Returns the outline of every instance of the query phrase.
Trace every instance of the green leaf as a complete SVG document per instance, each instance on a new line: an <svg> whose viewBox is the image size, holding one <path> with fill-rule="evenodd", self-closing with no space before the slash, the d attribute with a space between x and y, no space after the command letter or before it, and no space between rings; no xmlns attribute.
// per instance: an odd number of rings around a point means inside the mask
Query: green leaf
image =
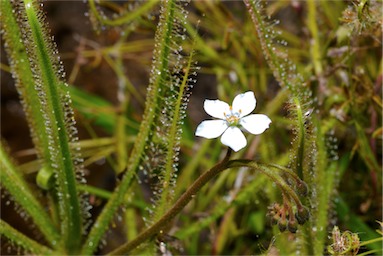
<svg viewBox="0 0 383 256"><path fill-rule="evenodd" d="M1 219L0 220L0 233L21 247L27 252L31 253L35 255L57 255L58 252L53 253L52 250L40 244L24 235L17 230L13 228Z"/></svg>
<svg viewBox="0 0 383 256"><path fill-rule="evenodd" d="M114 192L93 226L82 250L82 254L90 254L94 252L117 209L122 203L143 158L145 148L153 137L153 131L160 124L156 123L163 108L168 103L163 101L169 88L168 82L170 77L169 71L171 62L170 57L171 52L170 45L172 45L172 36L174 36L173 25L174 27L174 14L176 7L176 2L171 0L162 3L160 20L155 37L156 45L155 53L153 61L149 87L146 99L145 109L143 119L130 156L127 165L127 170L120 184Z"/></svg>
<svg viewBox="0 0 383 256"><path fill-rule="evenodd" d="M45 239L48 241L51 246L55 247L59 246L60 236L56 228L51 221L47 213L34 196L33 192L30 189L14 165L11 161L4 148L3 144L1 142L0 149L0 156L1 166L0 179L1 183L9 192L12 196L15 201L24 209L33 220L36 225L41 231L44 235Z"/></svg>
<svg viewBox="0 0 383 256"><path fill-rule="evenodd" d="M1 1L3 10L1 18L4 23L3 27L7 44L6 48L9 56L13 74L16 78L19 92L27 114L33 140L39 156L43 161L45 170L48 177L50 170L54 176L58 188L50 192L57 192L58 204L60 210L61 230L63 237L60 241L69 253L75 253L81 243L82 227L82 215L80 210L79 195L76 188L76 175L81 173L80 158L77 151L70 148L70 144L77 141L76 130L74 126L73 110L71 108L70 98L65 85L62 81L62 67L60 63L53 43L46 30L43 19L44 15L41 12L37 3L31 0L12 4L8 0Z"/></svg>

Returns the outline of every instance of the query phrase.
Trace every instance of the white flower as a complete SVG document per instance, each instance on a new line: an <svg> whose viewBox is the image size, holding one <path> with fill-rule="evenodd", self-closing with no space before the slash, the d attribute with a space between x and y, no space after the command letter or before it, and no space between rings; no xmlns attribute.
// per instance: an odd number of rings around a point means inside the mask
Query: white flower
<svg viewBox="0 0 383 256"><path fill-rule="evenodd" d="M261 114L254 114L248 115L256 108L256 100L253 92L250 91L236 96L233 101L232 106L230 106L225 102L218 100L205 100L204 104L204 108L207 113L213 117L218 118L218 120L206 120L200 123L196 130L195 135L209 139L216 138L222 135L221 142L225 145L230 147L236 152L243 148L247 145L247 141L240 128L243 128L247 131L255 135L263 133L268 128L271 121L268 116Z"/></svg>

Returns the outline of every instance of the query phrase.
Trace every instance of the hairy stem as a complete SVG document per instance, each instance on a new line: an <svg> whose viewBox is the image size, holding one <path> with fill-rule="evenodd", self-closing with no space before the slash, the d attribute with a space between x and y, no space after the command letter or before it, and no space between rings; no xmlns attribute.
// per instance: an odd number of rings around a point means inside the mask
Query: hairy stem
<svg viewBox="0 0 383 256"><path fill-rule="evenodd" d="M110 255L120 255L125 254L132 250L145 241L157 234L161 232L164 227L184 208L201 188L214 177L221 172L228 168L228 162L232 152L229 148L225 157L222 161L206 172L201 175L176 202L172 208L167 212L155 223L136 237L135 239L126 243L110 253Z"/></svg>
<svg viewBox="0 0 383 256"><path fill-rule="evenodd" d="M228 164L227 168L238 167L247 167L256 170L260 171L273 181L282 191L282 192L290 197L295 203L298 207L303 207L303 206L299 198L293 189L288 185L286 183L282 178L270 169L265 165L261 165L251 160L235 160L237 161L232 161Z"/></svg>
<svg viewBox="0 0 383 256"><path fill-rule="evenodd" d="M92 254L96 249L98 245L117 209L121 205L139 167L147 144L151 137L151 133L157 114L156 109L160 106L161 93L164 87L164 82L167 81L167 70L169 70L169 62L170 46L172 39L174 20L174 11L176 3L174 0L162 1L161 20L156 33L156 42L159 42L155 48L155 57L152 64L153 70L148 91L143 121L141 123L140 130L135 141L133 149L127 164L127 170L121 182L112 195L112 196L97 219L90 232L88 237L83 246L82 250L82 254Z"/></svg>
<svg viewBox="0 0 383 256"><path fill-rule="evenodd" d="M56 247L60 238L58 231L49 218L48 214L46 212L35 197L25 181L11 161L3 146L0 141L0 164L1 168L0 177L1 183L11 194L16 202L21 205L37 225L37 226L44 235L46 239L51 246Z"/></svg>
<svg viewBox="0 0 383 256"><path fill-rule="evenodd" d="M27 252L32 252L32 254L37 255L53 255L53 254L52 250L47 247L40 244L21 233L20 232L9 225L4 221L0 218L0 234L3 235L20 246Z"/></svg>
<svg viewBox="0 0 383 256"><path fill-rule="evenodd" d="M99 21L103 24L112 26L123 25L127 23L131 22L135 20L142 15L143 15L153 8L158 2L157 0L150 0L146 2L143 2L142 6L141 6L132 12L127 12L127 14L121 17L114 19L109 19L107 18L98 11L94 0L90 0L89 3L90 9Z"/></svg>
<svg viewBox="0 0 383 256"><path fill-rule="evenodd" d="M55 58L52 45L50 45L35 3L31 0L24 0L25 13L30 27L31 34L31 38L36 45L34 54L40 70L39 75L42 81L40 90L41 94L41 101L44 102L46 118L46 129L49 129L48 136L50 140L49 147L44 150L49 150L51 155L51 166L55 171L57 179L59 204L61 223L63 237L62 241L69 253L76 253L81 243L82 225L82 218L76 185L76 167L73 159L74 155L70 147L69 142L74 140L68 129L71 128L76 129L66 121L70 111L70 105L68 100L69 94L65 95L58 89L62 85L58 76L58 72L55 68Z"/></svg>
<svg viewBox="0 0 383 256"><path fill-rule="evenodd" d="M256 162L249 160L233 160L229 161L230 156L232 151L229 148L225 157L222 161L200 176L186 191L175 203L171 209L167 212L155 223L136 237L135 239L126 243L108 254L113 255L120 255L125 254L136 248L138 246L155 235L162 232L163 228L185 207L199 190L214 177L218 174L227 169L235 167L246 167L260 171L268 177L280 187L283 193L293 200L298 207L303 207L302 204L293 189L288 186L279 176L274 173L267 167L258 165Z"/></svg>
<svg viewBox="0 0 383 256"><path fill-rule="evenodd" d="M298 175L301 180L304 180L303 166L304 162L305 154L305 135L306 135L305 131L305 127L303 118L303 114L301 104L301 102L295 96L294 101L294 102L296 106L296 112L299 130L297 132L299 133L297 137L299 141L298 142L297 154L296 169Z"/></svg>

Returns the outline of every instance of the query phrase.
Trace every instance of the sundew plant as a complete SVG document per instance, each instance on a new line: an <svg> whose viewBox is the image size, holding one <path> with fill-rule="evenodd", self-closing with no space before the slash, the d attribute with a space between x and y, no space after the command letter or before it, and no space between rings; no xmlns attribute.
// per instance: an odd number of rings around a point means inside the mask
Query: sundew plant
<svg viewBox="0 0 383 256"><path fill-rule="evenodd" d="M178 1L174 0L120 1L67 1L1 0L1 139L0 143L1 181L1 254L66 255L324 255L382 255L382 2L369 0L337 1Z"/></svg>

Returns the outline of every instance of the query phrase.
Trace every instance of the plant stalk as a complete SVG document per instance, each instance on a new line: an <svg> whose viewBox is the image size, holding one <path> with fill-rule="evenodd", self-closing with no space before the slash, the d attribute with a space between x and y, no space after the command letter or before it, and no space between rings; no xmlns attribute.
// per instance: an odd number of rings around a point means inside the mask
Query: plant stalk
<svg viewBox="0 0 383 256"><path fill-rule="evenodd" d="M176 202L173 207L160 218L157 222L137 236L135 239L126 243L108 254L111 255L122 255L127 253L132 250L145 241L149 239L155 235L162 232L162 230L191 200L200 189L214 177L221 172L228 168L228 162L232 152L233 151L229 148L225 157L222 161L200 176L188 189Z"/></svg>

